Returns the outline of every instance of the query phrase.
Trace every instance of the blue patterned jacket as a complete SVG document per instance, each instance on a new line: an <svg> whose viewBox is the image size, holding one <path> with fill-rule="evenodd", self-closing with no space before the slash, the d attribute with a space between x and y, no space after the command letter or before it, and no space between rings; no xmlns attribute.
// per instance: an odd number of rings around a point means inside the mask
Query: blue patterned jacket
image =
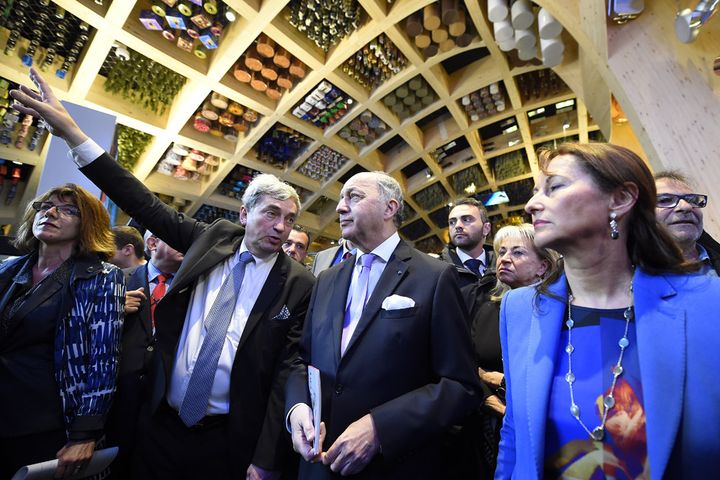
<svg viewBox="0 0 720 480"><path fill-rule="evenodd" d="M120 347L120 338L125 297L125 283L122 271L113 265L101 261L96 257L78 257L75 261L70 280L71 298L66 298L63 304L64 316L58 321L54 355L55 375L61 397L68 436L70 440L86 439L101 432L114 394ZM0 276L22 268L29 256L9 260L0 265Z"/></svg>

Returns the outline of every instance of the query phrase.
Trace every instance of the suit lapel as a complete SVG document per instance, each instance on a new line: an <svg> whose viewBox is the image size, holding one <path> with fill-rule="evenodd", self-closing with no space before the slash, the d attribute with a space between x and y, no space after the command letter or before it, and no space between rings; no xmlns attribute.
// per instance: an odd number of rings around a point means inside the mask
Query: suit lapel
<svg viewBox="0 0 720 480"><path fill-rule="evenodd" d="M538 475L543 471L542 467L544 459L545 430L557 350L566 308L564 301L560 301L542 294L538 300L537 306L532 309L528 342L526 379L527 407L527 416L529 437ZM562 299L567 299L567 284L564 274L559 280L550 286L550 291Z"/></svg>
<svg viewBox="0 0 720 480"><path fill-rule="evenodd" d="M683 396L685 388L686 348L686 326L683 312L668 306L666 299L675 296L677 292L664 276L651 277L638 269L634 281L634 294L639 363L640 365L644 407L646 411L647 444L650 467L653 477L663 477L675 442L682 414Z"/></svg>
<svg viewBox="0 0 720 480"><path fill-rule="evenodd" d="M15 313L14 317L19 321L23 319L27 315L38 307L64 287L57 280L50 278L46 279L47 284L40 288L38 292L27 296L24 303Z"/></svg>
<svg viewBox="0 0 720 480"><path fill-rule="evenodd" d="M331 288L328 297L328 306L327 311L329 314L333 324L332 335L333 349L337 366L340 361L340 352L343 324L345 316L346 304L353 272L357 256L353 255L347 261L340 264L338 268L332 270L332 275L329 281Z"/></svg>
<svg viewBox="0 0 720 480"><path fill-rule="evenodd" d="M267 312L270 308L273 300L282 292L284 284L287 278L290 265L291 259L281 251L277 255L276 260L264 284L249 316L238 345L238 350L240 350L246 342L249 336L261 319Z"/></svg>
<svg viewBox="0 0 720 480"><path fill-rule="evenodd" d="M396 248L386 266L365 307L355 330L345 352L344 358L348 356L356 343L366 329L379 314L384 299L393 293L400 282L405 276L408 268L407 260L411 258L411 249L408 245L401 241Z"/></svg>
<svg viewBox="0 0 720 480"><path fill-rule="evenodd" d="M338 250L342 247L338 246L333 248L322 258L322 262L320 265L321 271L329 268L333 266L333 262L338 252Z"/></svg>

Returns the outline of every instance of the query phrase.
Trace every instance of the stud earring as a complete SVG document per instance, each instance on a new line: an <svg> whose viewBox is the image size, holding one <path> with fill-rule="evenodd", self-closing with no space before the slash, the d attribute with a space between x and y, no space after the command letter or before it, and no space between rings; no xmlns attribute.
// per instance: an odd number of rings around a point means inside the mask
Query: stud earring
<svg viewBox="0 0 720 480"><path fill-rule="evenodd" d="M609 223L611 232L611 238L616 241L619 237L619 233L617 219L616 221L617 216L616 212L611 212L610 215L610 219Z"/></svg>

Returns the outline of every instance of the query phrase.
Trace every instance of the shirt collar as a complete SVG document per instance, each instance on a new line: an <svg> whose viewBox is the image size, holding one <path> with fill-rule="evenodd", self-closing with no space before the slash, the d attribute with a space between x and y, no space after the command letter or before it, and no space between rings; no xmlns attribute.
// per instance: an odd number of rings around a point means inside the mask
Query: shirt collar
<svg viewBox="0 0 720 480"><path fill-rule="evenodd" d="M465 264L466 261L474 258L458 247L456 248L456 252L461 262L461 263ZM483 266L487 267L486 257L486 253L484 247L482 252L479 256L475 258L481 262Z"/></svg>
<svg viewBox="0 0 720 480"><path fill-rule="evenodd" d="M696 243L696 248L698 252L698 261L703 262L709 262L710 260L709 255L707 251L703 246L698 243Z"/></svg>
<svg viewBox="0 0 720 480"><path fill-rule="evenodd" d="M274 262L279 252L276 252L269 256L263 259L256 256L250 252L254 260L256 265ZM246 251L249 251L246 246L244 238L240 247L236 252L234 257L236 261L239 261L240 254Z"/></svg>
<svg viewBox="0 0 720 480"><path fill-rule="evenodd" d="M166 273L158 269L152 262L152 260L151 260L147 262L148 274L148 278L149 282L155 282L157 279L158 275ZM170 276L174 276L174 274L167 274Z"/></svg>
<svg viewBox="0 0 720 480"><path fill-rule="evenodd" d="M387 263L400 242L399 233L395 232L383 242L370 252L382 259L384 263ZM364 253L357 249L356 265L360 263L360 256Z"/></svg>

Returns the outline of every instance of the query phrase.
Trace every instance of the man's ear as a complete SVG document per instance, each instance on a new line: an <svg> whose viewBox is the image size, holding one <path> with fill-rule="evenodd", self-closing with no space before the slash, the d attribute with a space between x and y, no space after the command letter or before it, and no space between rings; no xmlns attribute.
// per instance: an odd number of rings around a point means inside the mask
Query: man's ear
<svg viewBox="0 0 720 480"><path fill-rule="evenodd" d="M120 249L123 255L127 256L131 256L132 254L134 257L135 251L134 246L131 244L126 244Z"/></svg>
<svg viewBox="0 0 720 480"><path fill-rule="evenodd" d="M483 241L486 239L490 232L492 228L492 224L488 221L487 221L483 223L482 231L483 235Z"/></svg>
<svg viewBox="0 0 720 480"><path fill-rule="evenodd" d="M243 204L240 208L239 213L239 220L240 224L245 228L247 224L247 220L248 212L245 206Z"/></svg>
<svg viewBox="0 0 720 480"><path fill-rule="evenodd" d="M399 208L399 204L396 199L391 199L387 202L386 207L384 213L384 219L393 218L397 212Z"/></svg>
<svg viewBox="0 0 720 480"><path fill-rule="evenodd" d="M147 238L146 243L147 250L151 251L151 252L155 250L157 247L157 237L156 237L152 235Z"/></svg>

